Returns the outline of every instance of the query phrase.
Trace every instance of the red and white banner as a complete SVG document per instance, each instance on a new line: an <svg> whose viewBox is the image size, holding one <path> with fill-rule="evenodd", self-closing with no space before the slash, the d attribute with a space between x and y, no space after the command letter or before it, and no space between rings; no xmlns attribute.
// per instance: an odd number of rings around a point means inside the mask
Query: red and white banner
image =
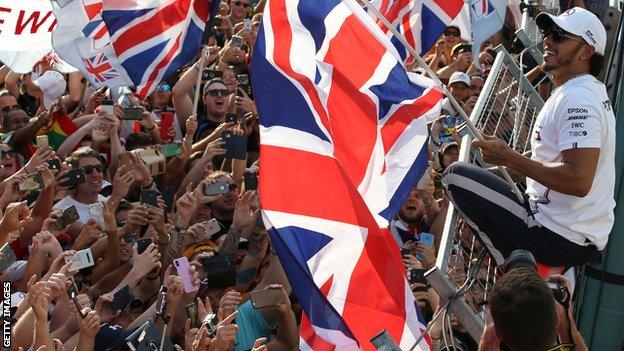
<svg viewBox="0 0 624 351"><path fill-rule="evenodd" d="M49 0L29 0L25 1L5 0L0 0L0 60L15 72L20 73L28 73L32 71L34 65L52 50L51 39L51 34L56 25L56 20Z"/></svg>

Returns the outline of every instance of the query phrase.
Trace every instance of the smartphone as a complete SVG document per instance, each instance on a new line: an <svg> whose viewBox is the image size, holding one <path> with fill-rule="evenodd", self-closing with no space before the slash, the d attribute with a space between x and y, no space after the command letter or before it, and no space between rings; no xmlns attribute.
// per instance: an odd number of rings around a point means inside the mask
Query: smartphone
<svg viewBox="0 0 624 351"><path fill-rule="evenodd" d="M77 285L76 285L74 280L73 277L69 279L69 281L70 283L68 288L67 289L68 296L70 299L74 299L79 293L79 291Z"/></svg>
<svg viewBox="0 0 624 351"><path fill-rule="evenodd" d="M82 318L86 317L86 313L85 315L82 311L82 307L79 303L77 299L77 298L73 297L75 298L71 298L71 299L76 307L78 313L79 313ZM69 289L68 292L69 294Z"/></svg>
<svg viewBox="0 0 624 351"><path fill-rule="evenodd" d="M181 148L180 144L175 143L172 143L168 144L162 144L161 147L163 155L167 158L169 157L173 157L177 156L181 154Z"/></svg>
<svg viewBox="0 0 624 351"><path fill-rule="evenodd" d="M420 234L419 239L419 243L423 243L424 245L429 247L433 247L435 238L432 234L423 232L423 233Z"/></svg>
<svg viewBox="0 0 624 351"><path fill-rule="evenodd" d="M82 184L86 182L86 176L85 172L83 168L75 168L77 169L72 169L62 178L67 178L67 181L65 181L60 185L66 186L70 186L74 187L80 184Z"/></svg>
<svg viewBox="0 0 624 351"><path fill-rule="evenodd" d="M227 113L225 117L225 122L232 122L237 123L238 121L238 115L235 113Z"/></svg>
<svg viewBox="0 0 624 351"><path fill-rule="evenodd" d="M381 351L401 351L400 347L396 343L385 329L370 339L371 343L375 346L376 350Z"/></svg>
<svg viewBox="0 0 624 351"><path fill-rule="evenodd" d="M221 137L225 142L224 148L226 149L225 157L232 159L238 159L242 160L246 159L247 141L247 137L243 135L235 135L232 131L226 130L221 133Z"/></svg>
<svg viewBox="0 0 624 351"><path fill-rule="evenodd" d="M65 257L65 263L73 262L72 263L70 270L79 270L85 268L90 267L94 265L94 261L92 253L90 248L88 248L83 250L77 251L73 256L69 257Z"/></svg>
<svg viewBox="0 0 624 351"><path fill-rule="evenodd" d="M253 307L257 309L273 306L280 303L284 303L284 295L281 289L265 289L263 290L258 290L250 292L249 294Z"/></svg>
<svg viewBox="0 0 624 351"><path fill-rule="evenodd" d="M36 137L36 142L37 148L49 147L49 140L47 135L40 135Z"/></svg>
<svg viewBox="0 0 624 351"><path fill-rule="evenodd" d="M209 185L204 187L204 195L208 196L212 196L221 195L229 193L229 183L226 181L217 181Z"/></svg>
<svg viewBox="0 0 624 351"><path fill-rule="evenodd" d="M202 323L201 322L199 318L197 307L195 302L192 302L185 305L185 308L187 316L191 323L191 328L200 328Z"/></svg>
<svg viewBox="0 0 624 351"><path fill-rule="evenodd" d="M174 118L174 113L170 112L166 112L164 111L160 113L160 135L162 140L168 140L172 137L169 136L170 130L173 126Z"/></svg>
<svg viewBox="0 0 624 351"><path fill-rule="evenodd" d="M3 272L11 266L17 260L16 256L9 243L5 243L0 250L0 272Z"/></svg>
<svg viewBox="0 0 624 351"><path fill-rule="evenodd" d="M250 90L249 76L246 74L239 74L237 77L237 83L240 88L248 95L250 95L251 91Z"/></svg>
<svg viewBox="0 0 624 351"><path fill-rule="evenodd" d="M231 46L234 46L241 47L243 43L243 39L241 36L235 35L231 37Z"/></svg>
<svg viewBox="0 0 624 351"><path fill-rule="evenodd" d="M427 284L427 282L425 278L425 272L428 270L424 269L411 269L409 273L409 283L412 284L416 283Z"/></svg>
<svg viewBox="0 0 624 351"><path fill-rule="evenodd" d="M59 159L58 158L54 158L46 161L47 164L49 169L54 173L56 173L60 172L61 168L61 163Z"/></svg>
<svg viewBox="0 0 624 351"><path fill-rule="evenodd" d="M127 284L124 284L124 286L115 292L113 296L113 301L107 303L110 311L113 313L115 313L120 310L123 311L135 298Z"/></svg>
<svg viewBox="0 0 624 351"><path fill-rule="evenodd" d="M205 235L209 238L210 238L215 234L219 233L221 231L221 227L217 219L213 218L207 222L205 230Z"/></svg>
<svg viewBox="0 0 624 351"><path fill-rule="evenodd" d="M42 190L45 186L42 174L38 173L33 173L28 175L27 175L24 181L20 182L18 185L19 190L23 192L31 190Z"/></svg>
<svg viewBox="0 0 624 351"><path fill-rule="evenodd" d="M243 28L247 30L251 30L252 28L252 23L250 18L244 18L243 23Z"/></svg>
<svg viewBox="0 0 624 351"><path fill-rule="evenodd" d="M404 259L406 256L407 255L411 255L411 253L409 249L405 248L401 248L400 251L401 251L401 255Z"/></svg>
<svg viewBox="0 0 624 351"><path fill-rule="evenodd" d="M223 71L205 68L203 72L202 73L202 81L206 82L210 80L216 78L220 78L220 80L223 76Z"/></svg>
<svg viewBox="0 0 624 351"><path fill-rule="evenodd" d="M147 204L156 207L158 207L158 203L157 198L160 194L157 190L151 190L147 189L149 190L142 190L141 193L140 200L142 204Z"/></svg>
<svg viewBox="0 0 624 351"><path fill-rule="evenodd" d="M184 292L187 293L195 292L199 290L199 285L194 285L193 278L190 272L191 272L189 263L187 257L180 257L180 258L173 260L173 264L176 269L177 275L183 279L184 287Z"/></svg>
<svg viewBox="0 0 624 351"><path fill-rule="evenodd" d="M123 108L124 115L119 119L124 120L135 120L139 121L143 119L143 108L139 107L132 107L128 108Z"/></svg>
<svg viewBox="0 0 624 351"><path fill-rule="evenodd" d="M146 250L152 242L151 238L143 238L136 241L137 245L137 250L138 254L141 254L146 251Z"/></svg>
<svg viewBox="0 0 624 351"><path fill-rule="evenodd" d="M90 218L93 218L96 222L96 223L103 231L105 228L105 224L103 216L103 206L101 202L97 202L89 205L89 212Z"/></svg>
<svg viewBox="0 0 624 351"><path fill-rule="evenodd" d="M206 274L208 283L208 288L211 289L228 288L236 285L236 267L233 255L223 254L218 255L203 261L203 268Z"/></svg>
<svg viewBox="0 0 624 351"><path fill-rule="evenodd" d="M172 342L165 334L163 337L163 332L161 328L155 325L154 321L148 320L147 322L137 329L124 339L126 347L122 348L132 351L153 351L157 350L170 351L176 350Z"/></svg>
<svg viewBox="0 0 624 351"><path fill-rule="evenodd" d="M70 225L79 220L79 215L75 206L73 205L63 210L63 212L62 216L57 219L57 227L60 231L61 230L69 225Z"/></svg>
<svg viewBox="0 0 624 351"><path fill-rule="evenodd" d="M103 99L105 100L102 100L100 107L103 112L106 112L114 116L115 116L114 104L113 100L107 99Z"/></svg>
<svg viewBox="0 0 624 351"><path fill-rule="evenodd" d="M176 188L172 186L163 186L161 193L166 206L166 212L168 213L172 211L173 209Z"/></svg>
<svg viewBox="0 0 624 351"><path fill-rule="evenodd" d="M244 181L245 191L251 190L256 191L258 188L258 175L255 173L244 173Z"/></svg>

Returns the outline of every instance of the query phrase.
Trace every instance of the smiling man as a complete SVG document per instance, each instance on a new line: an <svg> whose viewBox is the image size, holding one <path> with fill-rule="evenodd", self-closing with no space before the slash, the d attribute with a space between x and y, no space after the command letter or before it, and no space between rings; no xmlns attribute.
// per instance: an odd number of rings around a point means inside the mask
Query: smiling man
<svg viewBox="0 0 624 351"><path fill-rule="evenodd" d="M575 266L594 260L606 245L614 221L615 141L615 118L604 84L595 78L600 73L606 46L606 31L598 18L589 11L577 7L569 10L557 17L543 13L536 18L537 24L544 33L544 61L541 67L546 72L550 73L557 87L546 102L535 121L531 140L532 154L530 158L521 155L496 138L487 136L485 141L476 141L472 144L481 149L484 160L490 164L506 166L526 176L528 206L521 205L505 181L478 167L463 163L454 163L445 172L443 183L450 198L492 254L499 264L515 249L531 250L538 262L552 266Z"/></svg>

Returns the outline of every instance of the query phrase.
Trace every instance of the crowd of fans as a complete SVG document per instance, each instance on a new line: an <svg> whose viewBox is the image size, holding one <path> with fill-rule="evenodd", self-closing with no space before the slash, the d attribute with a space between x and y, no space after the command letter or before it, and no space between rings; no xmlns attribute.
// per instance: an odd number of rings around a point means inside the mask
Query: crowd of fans
<svg viewBox="0 0 624 351"><path fill-rule="evenodd" d="M135 348L147 349L136 333L142 331L159 344L162 332L175 347L187 351L209 350L297 350L301 312L260 219L256 189L259 152L258 114L250 87L249 64L265 1L223 0L207 43L205 71L200 72L200 58L160 85L150 97L140 102L129 89L94 88L79 73L59 74L51 62L42 62L32 74L16 74L4 65L0 70L0 82L4 88L0 94L1 151L0 158L0 251L1 281L11 282L12 349L103 350L128 348L126 339L133 340ZM391 223L391 232L403 254L407 275L427 323L441 306L440 298L422 277L422 271L434 267L448 203L439 179L446 166L458 160L460 139L456 133L462 118L446 99L441 116L430 124L430 167ZM483 45L478 57L472 57L470 44L463 41L458 27L448 27L425 58L469 115L473 109L496 56L493 46L501 43L502 35ZM477 350L477 345L454 318L455 350ZM430 329L434 350L444 349L441 322ZM199 110L193 111L193 98L198 75L203 77ZM265 297L267 308L254 308ZM223 138L243 140L242 144L231 143ZM231 149L243 148L242 156Z"/></svg>

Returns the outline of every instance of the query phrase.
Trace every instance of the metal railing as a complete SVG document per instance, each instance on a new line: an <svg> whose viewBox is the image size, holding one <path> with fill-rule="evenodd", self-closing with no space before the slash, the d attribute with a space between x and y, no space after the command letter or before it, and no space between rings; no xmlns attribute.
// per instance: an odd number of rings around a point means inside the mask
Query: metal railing
<svg viewBox="0 0 624 351"><path fill-rule="evenodd" d="M543 62L542 53L543 55L542 47L538 44L542 42L543 37L535 21L535 16L540 12L547 12L554 15L558 15L560 11L559 2L558 0L537 1L531 0L524 0L522 8L522 19L520 27L515 34L533 58L537 64Z"/></svg>
<svg viewBox="0 0 624 351"><path fill-rule="evenodd" d="M495 61L471 115L471 121L485 134L497 136L518 152L525 154L530 153L533 124L544 103L540 96L523 74L515 61L504 48L498 47ZM494 261L485 250L466 222L454 209L451 203L448 210L436 265L441 271L446 273L449 280L457 286L461 286L466 279L475 279L473 283L466 293L465 298L477 316L485 318L485 304L490 290L500 273ZM479 152L470 148L473 136L469 134L463 137L458 160L473 163L485 168L491 166L483 162ZM475 277L466 277L466 272L474 272ZM524 184L518 184L522 189Z"/></svg>

